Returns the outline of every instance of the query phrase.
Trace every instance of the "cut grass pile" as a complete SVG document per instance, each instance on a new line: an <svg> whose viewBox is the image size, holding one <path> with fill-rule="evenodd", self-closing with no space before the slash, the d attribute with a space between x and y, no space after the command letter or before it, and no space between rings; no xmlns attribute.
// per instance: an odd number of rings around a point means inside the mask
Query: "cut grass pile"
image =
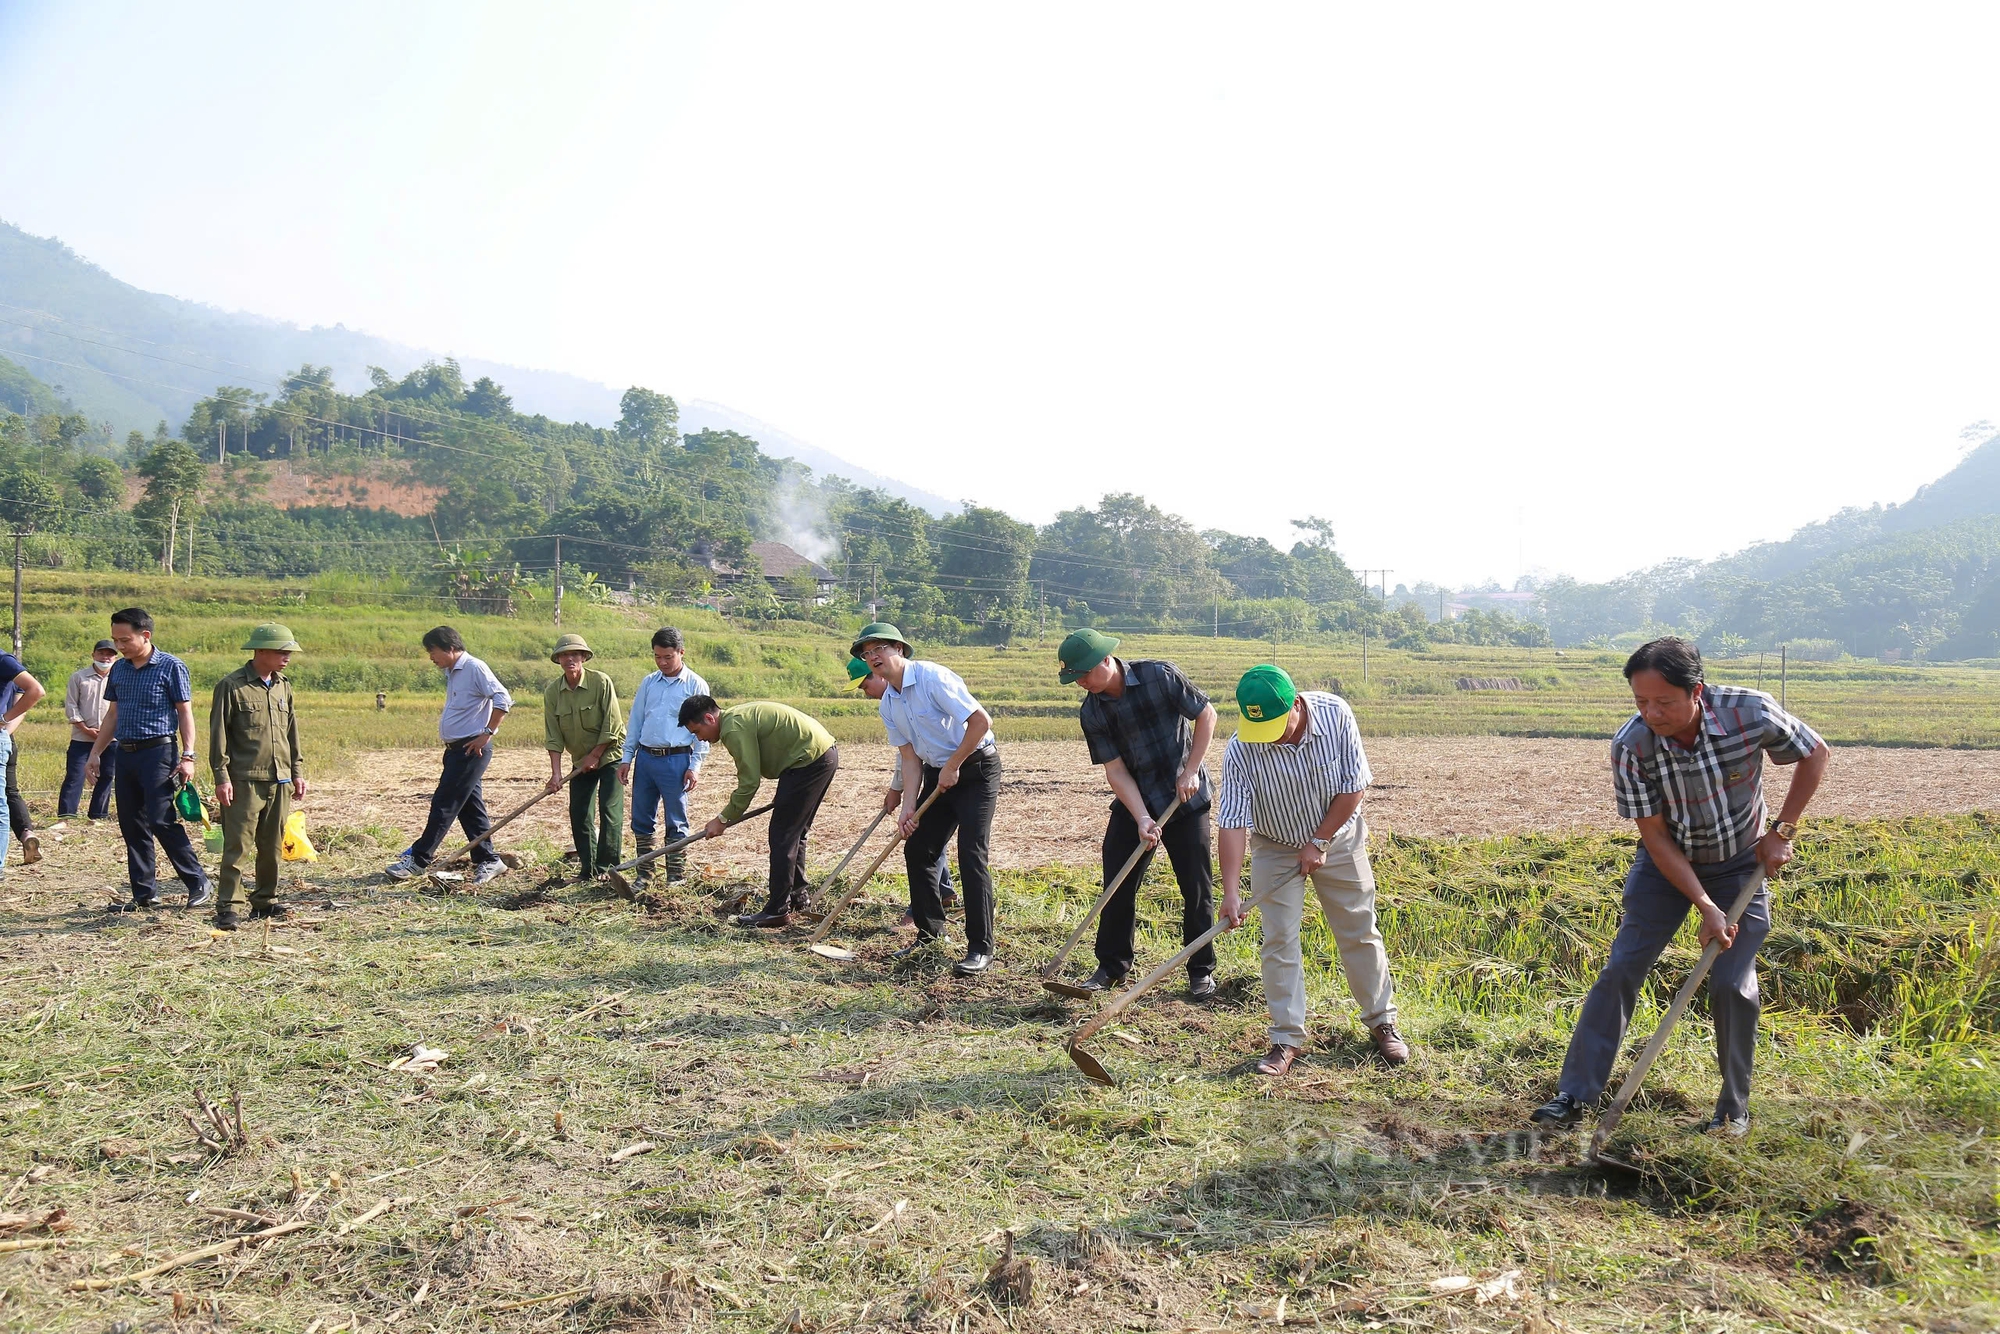
<svg viewBox="0 0 2000 1334"><path fill-rule="evenodd" d="M101 1331L117 1320L236 1330L436 1329L1059 1330L1245 1328L1283 1321L1356 1329L1981 1329L2000 1318L1992 1125L2000 1109L1992 996L1995 842L1990 819L1969 817L1817 828L1780 895L1752 1136L1738 1143L1688 1134L1714 1096L1713 1050L1699 1012L1682 1025L1614 1146L1642 1169L1633 1179L1577 1170L1578 1141L1529 1134L1523 1113L1550 1091L1576 1001L1607 944L1627 846L1606 837L1389 842L1378 850L1388 938L1417 1058L1400 1072L1374 1063L1321 937L1308 934L1317 1043L1290 1079L1269 1084L1248 1071L1265 1035L1252 930L1223 937L1220 1002L1196 1008L1169 985L1095 1045L1121 1087L1088 1086L1061 1055L1061 1036L1080 1015L1034 987L1034 973L1095 893L1094 874L1059 868L1001 876L1003 967L972 983L949 979L944 952L892 961L895 882L884 881L838 935L862 956L844 967L721 924L712 906L738 887L707 881L677 888L653 914L522 871L478 899L371 884L394 831L327 830L294 926L215 939L186 914L129 923L93 911L117 855L110 838L64 844L59 878L7 885L0 990L17 1036L0 1062L4 1211L68 1212L0 1262L9 1328ZM1146 885L1142 961L1171 953L1178 902L1159 873ZM245 1141L186 1127L198 1087L223 1107L241 1090ZM1635 1048L1692 952L1680 947L1635 1021ZM145 1288L116 1280L212 1244L228 1252L164 1272ZM305 1226L264 1243L230 1239L297 1221Z"/></svg>

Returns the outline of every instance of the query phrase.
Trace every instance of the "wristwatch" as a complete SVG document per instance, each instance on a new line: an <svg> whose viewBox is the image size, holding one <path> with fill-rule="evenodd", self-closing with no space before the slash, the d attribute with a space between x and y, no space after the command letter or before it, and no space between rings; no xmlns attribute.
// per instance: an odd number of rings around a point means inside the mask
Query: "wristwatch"
<svg viewBox="0 0 2000 1334"><path fill-rule="evenodd" d="M180 758L184 761L191 761L196 759L196 753L192 750L184 750L181 754Z"/></svg>
<svg viewBox="0 0 2000 1334"><path fill-rule="evenodd" d="M1774 819L1770 826L1770 830L1782 840L1788 842L1795 841L1798 829L1797 823Z"/></svg>
<svg viewBox="0 0 2000 1334"><path fill-rule="evenodd" d="M1324 838L1315 836L1310 839L1311 844L1323 853L1329 852L1332 841L1332 838Z"/></svg>

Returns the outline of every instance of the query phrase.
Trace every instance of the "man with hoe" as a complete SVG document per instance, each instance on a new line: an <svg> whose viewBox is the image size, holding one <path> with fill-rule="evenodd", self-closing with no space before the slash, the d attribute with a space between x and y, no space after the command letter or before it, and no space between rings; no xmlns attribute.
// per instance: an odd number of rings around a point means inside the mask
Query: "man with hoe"
<svg viewBox="0 0 2000 1334"><path fill-rule="evenodd" d="M847 668L850 684L872 701L879 703L887 689L887 682L874 672L867 662L857 657L850 657ZM885 813L895 811L900 804L905 783L899 754L892 768L890 781L884 793L882 809ZM941 869L941 903L947 915L959 906L948 862ZM915 929L913 915L906 909L895 930L908 932Z"/></svg>
<svg viewBox="0 0 2000 1334"><path fill-rule="evenodd" d="M441 777L432 797L427 825L417 840L384 870L391 880L406 880L428 866L455 820L473 845L470 852L476 884L486 884L503 872L504 864L485 837L492 825L483 798L482 780L491 758L491 743L513 703L510 695L485 663L467 653L461 635L451 626L438 626L425 633L422 644L431 661L446 675L446 693L438 730L443 746Z"/></svg>
<svg viewBox="0 0 2000 1334"><path fill-rule="evenodd" d="M978 975L990 965L994 940L994 898L989 862L991 829L1002 770L988 715L955 672L934 662L915 659L899 628L885 622L864 626L851 647L851 655L863 659L887 683L878 707L891 744L901 752L904 781L899 828L903 838L917 940L898 954L908 954L945 938L942 874L946 846L955 830L958 836L959 873L966 911L966 953L952 968L960 976ZM935 792L941 794L919 820L916 809Z"/></svg>
<svg viewBox="0 0 2000 1334"><path fill-rule="evenodd" d="M114 778L117 813L126 852L131 901L110 905L111 912L133 912L156 907L155 840L165 849L171 864L189 891L188 907L201 908L213 903L213 890L172 802L178 786L192 781L195 768L194 728L189 671L180 659L152 645L153 618L136 606L111 614L111 638L120 656L107 677L104 717L85 769L86 782L98 780L101 755L114 743L118 749Z"/></svg>
<svg viewBox="0 0 2000 1334"><path fill-rule="evenodd" d="M1769 892L1761 884L1734 927L1728 913L1762 870L1775 877L1792 858L1797 825L1823 777L1831 753L1819 735L1761 691L1705 684L1700 651L1687 640L1669 636L1640 646L1623 667L1638 712L1615 735L1610 756L1618 815L1636 821L1641 847L1623 885L1623 915L1607 961L1582 1006L1553 1099L1530 1114L1535 1123L1558 1128L1574 1126L1604 1092L1642 983L1693 907L1700 919L1699 945L1719 939L1722 949L1707 980L1722 1084L1714 1114L1703 1128L1737 1138L1749 1133L1748 1101L1760 1002L1755 956L1770 931ZM1782 808L1767 830L1761 771L1766 755L1778 764L1798 766Z"/></svg>
<svg viewBox="0 0 2000 1334"><path fill-rule="evenodd" d="M1299 691L1283 669L1266 663L1242 676L1235 692L1242 720L1226 750L1217 814L1221 866L1226 885L1222 914L1233 928L1247 917L1240 895L1241 869L1248 846L1253 894L1262 904L1262 977L1271 1019L1269 1050L1255 1068L1267 1076L1284 1075L1305 1046L1307 1009L1300 939L1306 889L1310 883L1337 943L1346 983L1381 1058L1394 1067L1408 1062L1409 1048L1398 1032L1389 965L1377 921L1375 885L1366 847L1367 826L1359 808L1372 777L1351 709L1344 700L1328 692Z"/></svg>
<svg viewBox="0 0 2000 1334"><path fill-rule="evenodd" d="M1148 849L1101 912L1096 939L1097 970L1082 986L1095 991L1119 986L1134 961L1137 894L1157 848L1164 844L1182 893L1184 941L1192 941L1212 927L1213 872L1208 828L1212 794L1204 759L1217 721L1212 703L1174 664L1156 660L1123 660L1112 655L1120 640L1088 628L1072 632L1058 648L1061 683L1079 685L1087 692L1079 715L1092 762L1101 766L1115 798L1102 844L1103 877L1107 886L1142 843ZM1213 946L1198 951L1188 962L1191 998L1204 1001L1215 994ZM1182 805L1163 826L1155 820L1178 798Z"/></svg>
<svg viewBox="0 0 2000 1334"><path fill-rule="evenodd" d="M562 758L566 750L572 762L569 805L571 831L579 862L578 880L588 880L621 860L624 791L617 767L605 764L605 756L624 740L625 730L614 683L607 674L584 666L595 655L580 634L561 635L551 655L563 675L544 691L545 746L550 760L549 794L563 785Z"/></svg>
<svg viewBox="0 0 2000 1334"><path fill-rule="evenodd" d="M762 911L740 917L737 924L755 928L781 928L790 925L792 912L809 907L810 885L805 873L806 842L818 810L838 768L839 758L834 739L818 721L789 706L771 701L755 701L724 709L706 694L689 698L681 705L678 722L707 744L721 743L735 762L738 782L726 806L705 827L706 838L717 838L747 811L765 777L778 780L769 827L769 891Z"/></svg>
<svg viewBox="0 0 2000 1334"><path fill-rule="evenodd" d="M57 806L58 819L77 816L85 784L84 772L104 716L104 691L111 667L119 656L111 640L102 638L93 648L91 662L71 675L65 691L65 714L72 730ZM113 784L116 750L106 750L101 757L99 776L93 787L87 817L94 822L108 817Z"/></svg>
<svg viewBox="0 0 2000 1334"><path fill-rule="evenodd" d="M18 770L21 748L17 730L27 711L45 696L45 688L12 653L0 652L0 745L4 745L5 794L10 832L21 842L23 863L33 864L41 859L39 839L33 832L28 805L18 785ZM0 839L0 865L4 864L6 849L4 839ZM4 878L4 869L0 869L0 878Z"/></svg>
<svg viewBox="0 0 2000 1334"><path fill-rule="evenodd" d="M695 788L708 746L680 723L680 707L689 697L709 695L709 685L686 664L684 637L676 627L662 627L653 634L651 642L656 671L645 676L637 685L617 776L631 790L631 823L637 855L644 856L655 848L656 819L664 812L663 842L673 842L687 837L686 795ZM673 852L665 857L667 882L681 881L685 873L685 852ZM648 860L637 871L641 884L653 873L654 863Z"/></svg>
<svg viewBox="0 0 2000 1334"><path fill-rule="evenodd" d="M215 925L225 931L237 930L243 861L254 844L255 885L249 897L251 917L281 919L287 912L277 901L284 829L295 799L304 799L306 788L292 685L283 672L300 646L286 626L275 622L256 625L244 647L252 653L249 661L217 682L212 699L210 761L224 834Z"/></svg>

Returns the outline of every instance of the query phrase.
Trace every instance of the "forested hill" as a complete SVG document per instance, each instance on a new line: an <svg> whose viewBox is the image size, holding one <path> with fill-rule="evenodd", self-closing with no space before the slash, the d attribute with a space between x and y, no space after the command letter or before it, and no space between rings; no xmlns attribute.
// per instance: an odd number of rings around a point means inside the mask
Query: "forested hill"
<svg viewBox="0 0 2000 1334"><path fill-rule="evenodd" d="M1973 449L1956 467L1902 504L1849 510L1801 529L1786 541L1759 544L1714 562L1674 561L1600 585L1559 578L1540 590L1545 614L1556 643L1581 643L1638 637L1671 627L1697 636L1712 648L1728 651L1804 642L1809 648L1874 656L1940 659L2000 658L2000 435Z"/></svg>
<svg viewBox="0 0 2000 1334"><path fill-rule="evenodd" d="M9 356L49 385L60 385L69 404L109 437L183 420L194 403L224 382L275 392L288 371L304 364L329 368L334 386L353 394L369 389L371 366L401 378L439 355L337 325L305 329L275 320L229 312L136 288L114 277L52 238L35 237L0 221L0 356ZM467 357L457 361L468 380L486 377L504 385L522 411L558 420L610 425L619 415L619 391L575 375L519 367ZM820 472L835 472L901 496L940 514L954 507L944 499L857 467L768 427L760 434L768 453L791 456ZM698 424L742 431L745 418L722 406L704 404ZM9 402L7 383L0 378L0 409L27 410Z"/></svg>

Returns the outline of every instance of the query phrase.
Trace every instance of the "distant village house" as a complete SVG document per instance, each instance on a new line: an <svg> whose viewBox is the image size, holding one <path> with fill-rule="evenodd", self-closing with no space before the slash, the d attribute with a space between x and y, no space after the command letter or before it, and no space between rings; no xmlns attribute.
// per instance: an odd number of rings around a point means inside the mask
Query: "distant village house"
<svg viewBox="0 0 2000 1334"><path fill-rule="evenodd" d="M810 575L816 588L814 599L815 605L824 605L831 601L837 587L837 578L830 569L802 555L784 543L764 541L749 544L748 550L758 561L763 579L782 597L787 579L802 571ZM743 573L710 548L702 547L691 553L692 559L708 571L719 590L744 578Z"/></svg>

